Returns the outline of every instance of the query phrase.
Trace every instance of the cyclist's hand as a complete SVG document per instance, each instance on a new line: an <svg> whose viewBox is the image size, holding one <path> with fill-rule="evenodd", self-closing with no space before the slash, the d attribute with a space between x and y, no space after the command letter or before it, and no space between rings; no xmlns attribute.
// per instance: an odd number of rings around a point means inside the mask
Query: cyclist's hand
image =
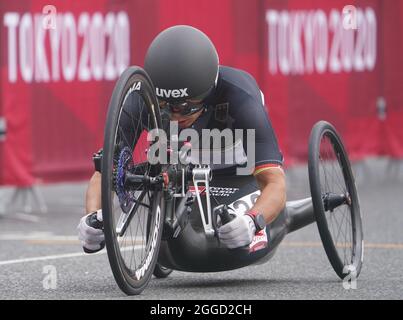
<svg viewBox="0 0 403 320"><path fill-rule="evenodd" d="M105 241L103 229L102 210L97 210L99 211L91 213L81 218L81 219L77 228L78 230L79 239L83 247L84 252L89 253L94 253L104 248L105 245Z"/></svg>
<svg viewBox="0 0 403 320"><path fill-rule="evenodd" d="M245 246L251 243L255 234L256 230L255 224L250 216L241 214L243 215L238 215L234 220L222 226L218 230L218 236L221 242L226 246L231 249Z"/></svg>

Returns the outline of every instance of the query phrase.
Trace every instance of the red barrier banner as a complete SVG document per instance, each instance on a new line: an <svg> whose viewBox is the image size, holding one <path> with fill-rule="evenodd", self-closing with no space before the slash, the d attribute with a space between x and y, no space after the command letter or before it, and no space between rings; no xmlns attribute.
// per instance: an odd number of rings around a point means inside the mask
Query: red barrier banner
<svg viewBox="0 0 403 320"><path fill-rule="evenodd" d="M352 158L359 159L369 155L387 155L403 158L403 97L402 26L403 2L396 0L385 1L379 0L332 1L306 0L219 0L154 0L52 1L52 5L40 0L0 2L0 66L0 116L5 118L7 125L6 141L0 143L0 184L29 185L39 180L52 181L87 179L91 175L92 167L91 156L102 144L106 110L116 79L128 65L143 65L144 56L150 42L161 30L176 24L188 24L200 29L208 35L216 45L221 64L245 69L255 77L265 95L267 107L288 165L307 160L308 140L311 127L317 120L329 120L340 131Z"/></svg>
<svg viewBox="0 0 403 320"><path fill-rule="evenodd" d="M0 9L2 19L1 36L1 85L3 113L7 120L8 130L3 152L4 170L2 184L31 185L35 179L56 180L71 180L87 178L92 167L91 156L102 144L103 129L108 101L114 84L121 72L130 65L135 54L132 47L133 29L139 25L135 22L140 15L143 4L139 3L128 6L130 1L68 1L53 1L51 7L44 1L19 1L15 2L1 2Z"/></svg>
<svg viewBox="0 0 403 320"><path fill-rule="evenodd" d="M271 103L278 109L283 108L287 110L282 119L287 133L283 140L283 146L287 152L288 161L306 160L309 134L314 123L319 120L326 120L334 124L345 139L353 158L377 153L376 144L378 137L377 126L369 123L377 124L376 101L380 94L378 81L381 70L378 45L379 1L359 1L360 5L354 6L356 23L355 28L349 28L343 11L346 1L289 1L285 2L273 1L266 1L265 15L267 43L265 88L271 98ZM360 141L356 147L350 148L355 145L356 141ZM357 133L363 133L358 138Z"/></svg>

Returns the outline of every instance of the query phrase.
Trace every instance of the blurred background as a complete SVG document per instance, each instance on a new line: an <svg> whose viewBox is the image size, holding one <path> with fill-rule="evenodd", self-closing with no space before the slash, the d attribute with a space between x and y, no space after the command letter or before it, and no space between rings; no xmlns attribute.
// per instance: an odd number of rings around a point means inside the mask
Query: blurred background
<svg viewBox="0 0 403 320"><path fill-rule="evenodd" d="M0 232L4 235L0 240L6 249L3 258L13 252L13 259L35 255L19 249L19 242L28 239L48 241L45 252L57 241L64 241L68 248L78 250L74 229L84 211L84 196L86 184L93 171L92 154L103 145L103 132L108 104L115 82L126 67L133 65L143 66L144 55L152 39L165 28L178 24L188 24L200 29L210 37L216 46L221 64L243 69L254 76L265 95L266 104L285 159L290 199L309 194L306 167L309 133L314 123L320 119L333 123L343 138L354 166L361 198L367 200L363 205L370 217L368 224L370 240L397 244L402 242L402 208L401 201L403 173L403 0L333 0L329 1L309 0L131 0L65 1L20 0L0 2ZM387 223L379 224L382 215L387 215ZM370 232L377 224L382 230Z"/></svg>

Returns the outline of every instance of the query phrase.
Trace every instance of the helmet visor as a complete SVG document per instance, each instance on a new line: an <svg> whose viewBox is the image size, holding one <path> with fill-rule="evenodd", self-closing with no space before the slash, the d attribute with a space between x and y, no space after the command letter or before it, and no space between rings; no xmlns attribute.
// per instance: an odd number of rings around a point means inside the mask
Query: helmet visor
<svg viewBox="0 0 403 320"><path fill-rule="evenodd" d="M175 103L177 104L167 102L162 100L159 100L159 107L170 113L175 113L179 114L183 116L189 116L198 112L203 109L204 105L200 100L187 101L180 103Z"/></svg>

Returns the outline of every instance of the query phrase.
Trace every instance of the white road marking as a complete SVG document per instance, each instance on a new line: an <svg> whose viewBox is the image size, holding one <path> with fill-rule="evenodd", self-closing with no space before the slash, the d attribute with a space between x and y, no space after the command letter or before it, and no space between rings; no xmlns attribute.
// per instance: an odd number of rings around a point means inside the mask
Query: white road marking
<svg viewBox="0 0 403 320"><path fill-rule="evenodd" d="M40 240L53 241L51 240L60 241L68 241L77 240L79 236L75 235L54 235L53 233L49 232L34 232L26 234L18 233L12 233L0 235L0 241L13 241Z"/></svg>
<svg viewBox="0 0 403 320"><path fill-rule="evenodd" d="M82 252L78 253L73 253L57 255L44 256L40 257L36 257L21 259L10 260L4 261L0 261L0 266L5 265L15 264L32 262L41 261L53 260L71 258L76 257L87 256L90 254L83 253L85 252ZM91 254L91 255L95 255L106 254L106 249L105 251L101 251L97 253Z"/></svg>
<svg viewBox="0 0 403 320"><path fill-rule="evenodd" d="M103 249L103 250L96 253L91 254L87 254L83 252L55 255L43 256L39 257L25 258L12 260L0 261L0 266L5 265L17 264L41 261L54 260L72 258L76 257L91 256L102 255L107 253L106 249ZM122 251L127 251L133 249L133 247L128 247L126 248L120 250ZM142 248L134 248L134 250L138 250Z"/></svg>

